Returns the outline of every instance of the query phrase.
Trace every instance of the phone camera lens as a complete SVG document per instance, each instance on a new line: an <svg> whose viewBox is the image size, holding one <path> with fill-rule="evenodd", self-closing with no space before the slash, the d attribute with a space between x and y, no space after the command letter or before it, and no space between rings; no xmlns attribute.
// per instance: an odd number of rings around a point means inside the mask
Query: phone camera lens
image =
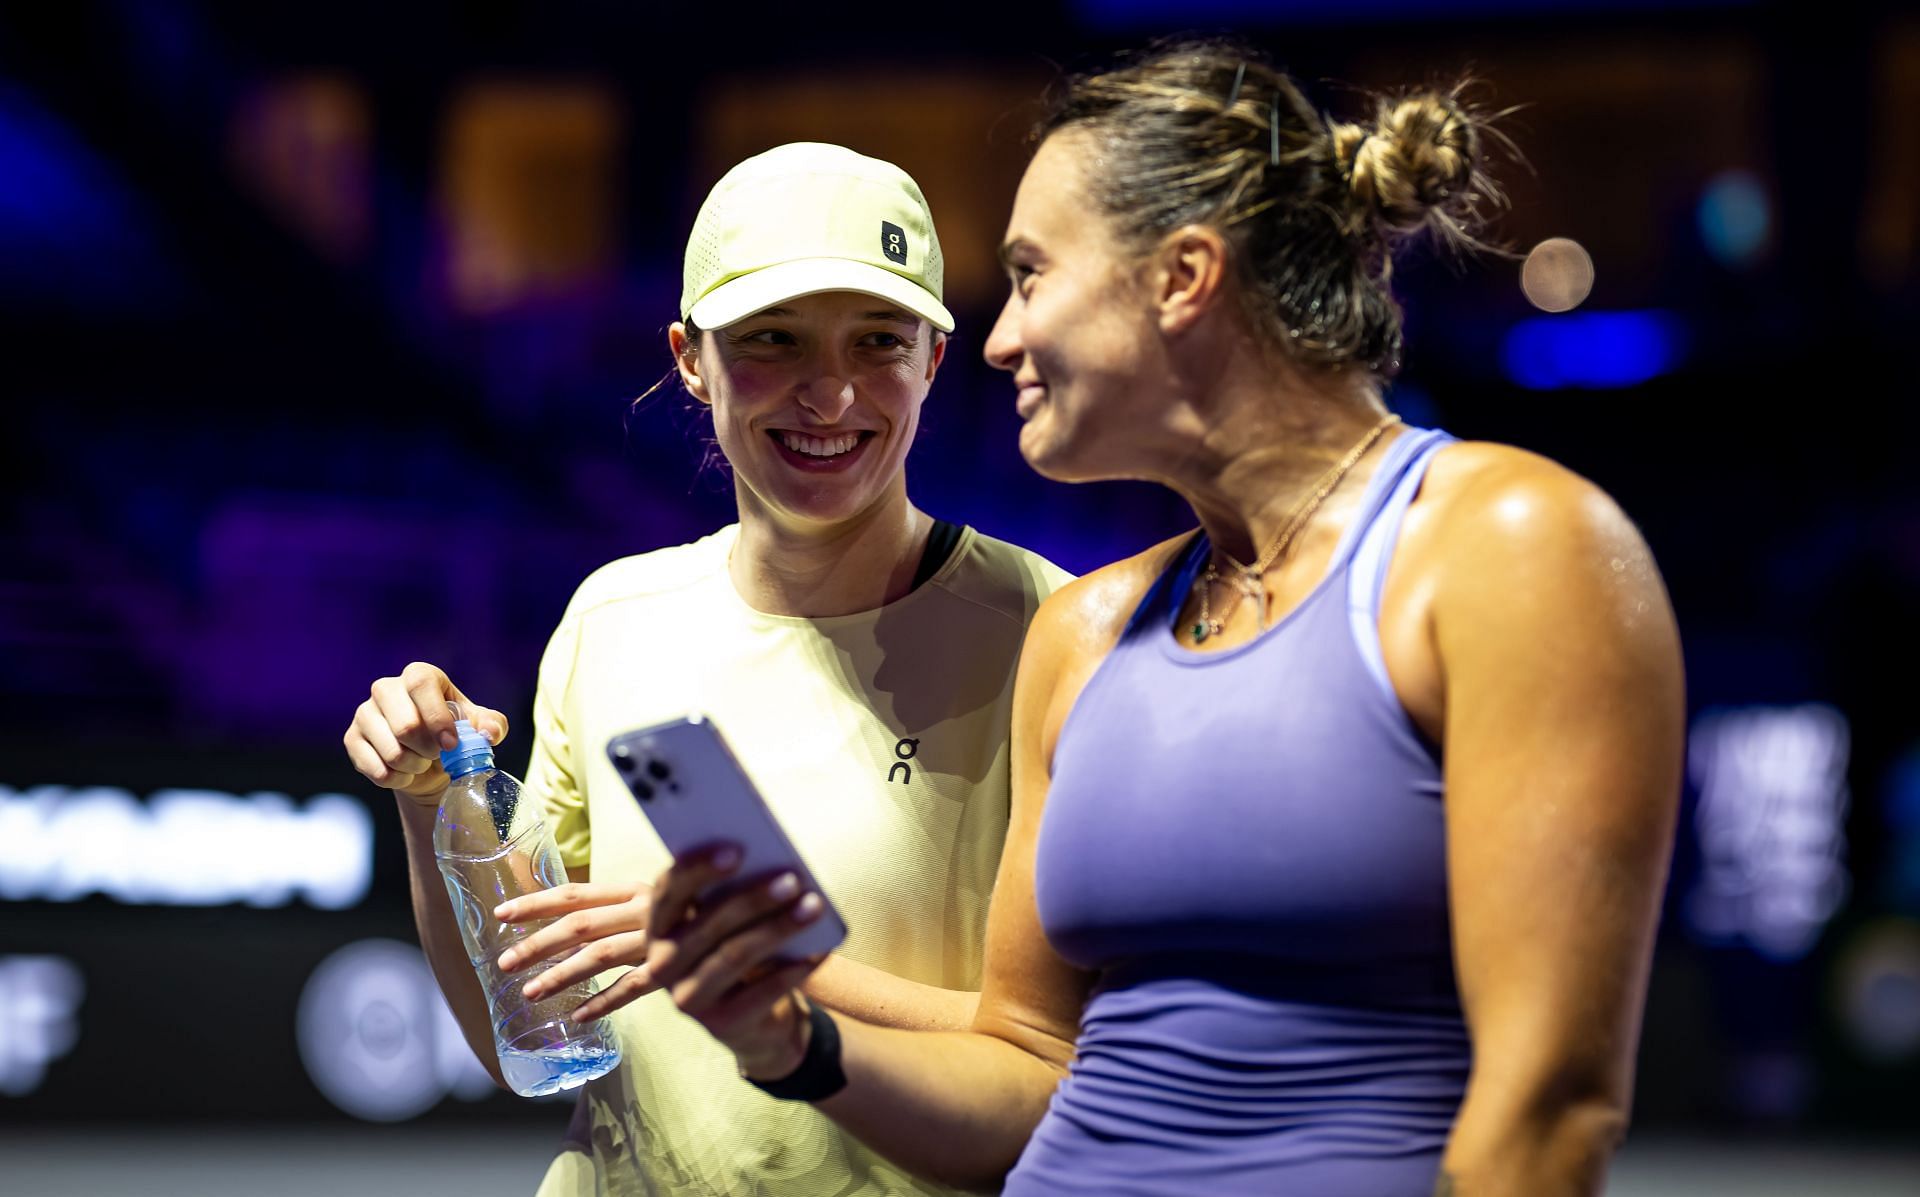
<svg viewBox="0 0 1920 1197"><path fill-rule="evenodd" d="M671 772L669 768L664 762L657 759L650 759L647 764L647 772L657 780L664 781L669 777Z"/></svg>
<svg viewBox="0 0 1920 1197"><path fill-rule="evenodd" d="M626 745L622 744L616 746L613 751L616 767L622 772L630 772L636 767L636 763L632 758L630 749Z"/></svg>
<svg viewBox="0 0 1920 1197"><path fill-rule="evenodd" d="M654 795L654 788L645 781L636 777L630 780L630 787L637 798L643 801L651 800Z"/></svg>

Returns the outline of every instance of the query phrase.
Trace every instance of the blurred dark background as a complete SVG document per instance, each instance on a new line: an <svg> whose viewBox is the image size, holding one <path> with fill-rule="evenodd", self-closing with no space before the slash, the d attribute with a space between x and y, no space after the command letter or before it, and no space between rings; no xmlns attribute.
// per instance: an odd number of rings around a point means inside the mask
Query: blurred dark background
<svg viewBox="0 0 1920 1197"><path fill-rule="evenodd" d="M1641 525L1666 574L1685 635L1693 724L1688 797L1645 1027L1635 1126L1651 1142L1772 1144L1861 1154L1920 1150L1920 638L1920 476L1911 367L1920 284L1920 17L1889 4L1555 0L1053 0L823 16L777 7L564 3L251 5L121 2L0 8L0 1021L0 1159L81 1127L345 1131L368 1120L556 1132L565 1110L488 1093L442 1016L416 955L391 801L351 773L338 739L372 679L424 658L527 727L536 659L575 583L604 560L693 538L731 519L731 493L689 400L661 380L685 234L704 191L735 160L786 140L831 140L898 162L920 180L937 215L959 327L909 470L919 503L1083 571L1187 527L1186 510L1152 487L1044 483L1019 461L1010 387L978 355L1006 286L992 257L1042 94L1062 73L1174 30L1245 32L1334 113L1360 113L1360 92L1476 74L1528 163L1504 169L1513 211L1495 230L1516 252L1455 263L1415 253L1395 275L1408 311L1407 367L1389 401L1413 421L1544 452L1603 484ZM545 1159L531 1149L503 1191L529 1191Z"/></svg>

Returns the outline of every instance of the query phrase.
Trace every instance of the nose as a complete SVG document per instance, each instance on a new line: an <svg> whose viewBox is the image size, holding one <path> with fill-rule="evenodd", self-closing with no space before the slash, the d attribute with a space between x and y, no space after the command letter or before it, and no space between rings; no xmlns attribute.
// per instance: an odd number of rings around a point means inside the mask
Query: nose
<svg viewBox="0 0 1920 1197"><path fill-rule="evenodd" d="M1024 356L1024 349L1019 333L1019 318L1016 310L1018 295L1010 294L1003 306L984 345L983 354L985 360L990 366L1011 372L1017 371Z"/></svg>
<svg viewBox="0 0 1920 1197"><path fill-rule="evenodd" d="M855 401L855 390L850 371L839 370L828 368L808 381L800 388L799 403L823 423L829 425L837 423Z"/></svg>

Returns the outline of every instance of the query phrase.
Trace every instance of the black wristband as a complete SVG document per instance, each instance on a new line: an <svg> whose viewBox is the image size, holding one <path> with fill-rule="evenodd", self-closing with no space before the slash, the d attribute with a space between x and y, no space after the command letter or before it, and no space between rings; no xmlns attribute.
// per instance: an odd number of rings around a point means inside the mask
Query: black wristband
<svg viewBox="0 0 1920 1197"><path fill-rule="evenodd" d="M767 1081L744 1077L753 1085L773 1097L787 1100L818 1101L834 1095L846 1086L847 1080L841 1065L841 1043L836 1024L822 1005L808 1001L808 1018L811 1029L809 1041L801 1062L793 1072L777 1080Z"/></svg>

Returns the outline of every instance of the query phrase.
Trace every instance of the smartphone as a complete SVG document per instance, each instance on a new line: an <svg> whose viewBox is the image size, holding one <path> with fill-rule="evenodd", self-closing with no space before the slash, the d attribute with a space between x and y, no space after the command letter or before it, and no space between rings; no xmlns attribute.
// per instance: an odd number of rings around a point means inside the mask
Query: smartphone
<svg viewBox="0 0 1920 1197"><path fill-rule="evenodd" d="M711 718L693 713L684 718L614 736L605 749L613 765L675 860L722 842L735 844L742 853L741 865L732 876L700 892L695 901L706 906L784 871L799 877L804 891L818 894L826 905L820 916L787 941L778 958L793 961L828 953L845 941L846 927L841 917L739 763Z"/></svg>

